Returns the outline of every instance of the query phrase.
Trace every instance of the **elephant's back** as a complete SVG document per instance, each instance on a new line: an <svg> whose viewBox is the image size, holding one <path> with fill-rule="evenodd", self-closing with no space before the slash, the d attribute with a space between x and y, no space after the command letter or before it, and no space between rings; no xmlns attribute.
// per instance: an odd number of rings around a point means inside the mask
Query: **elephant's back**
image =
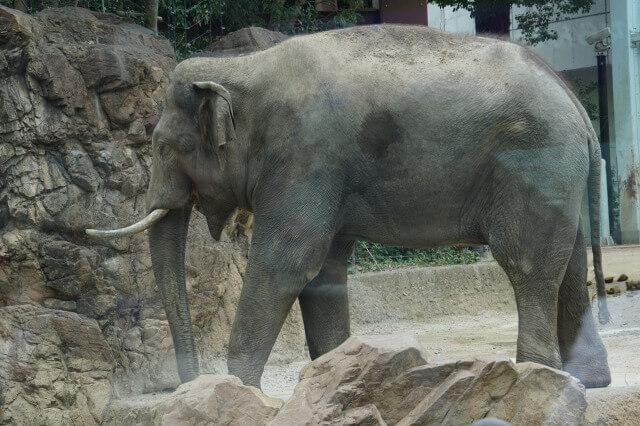
<svg viewBox="0 0 640 426"><path fill-rule="evenodd" d="M343 52L345 57L354 61L365 60L377 62L392 62L396 64L400 62L413 63L417 60L433 55L437 56L441 54L451 58L456 57L466 57L469 53L490 45L506 45L511 43L491 38L453 34L423 26L401 25L384 25L360 26L293 37L261 53L265 54L290 51L295 50L328 54L332 52Z"/></svg>
<svg viewBox="0 0 640 426"><path fill-rule="evenodd" d="M363 96L374 102L387 102L390 97L404 97L429 96L434 103L449 98L447 91L454 97L461 95L467 108L472 103L485 106L492 103L505 104L514 94L519 98L533 86L552 87L542 93L544 97L559 96L551 92L558 79L553 72L542 66L527 48L511 42L492 38L450 34L429 27L393 25L374 25L337 30L291 38L269 49L241 58L252 82L259 89L276 90L287 98L299 98L298 93L316 94L331 91L339 97L357 99Z"/></svg>
<svg viewBox="0 0 640 426"><path fill-rule="evenodd" d="M354 27L301 36L293 37L269 49L247 56L255 62L281 69L288 66L294 67L306 74L318 74L329 65L332 72L346 70L353 75L359 72L381 74L385 71L390 74L406 71L412 73L418 72L426 74L455 69L473 71L478 68L499 66L507 67L516 62L515 56L523 56L518 52L525 48L514 43L492 38L453 34L423 26L397 25L375 25Z"/></svg>

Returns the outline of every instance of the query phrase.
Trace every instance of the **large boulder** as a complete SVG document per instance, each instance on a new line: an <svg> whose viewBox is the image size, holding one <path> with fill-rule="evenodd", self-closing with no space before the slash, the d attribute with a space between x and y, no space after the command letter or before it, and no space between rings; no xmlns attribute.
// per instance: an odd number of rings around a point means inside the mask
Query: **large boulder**
<svg viewBox="0 0 640 426"><path fill-rule="evenodd" d="M199 56L235 56L239 55L267 49L287 39L289 37L282 33L265 29L260 27L248 27L230 33L216 40L203 52L196 55Z"/></svg>
<svg viewBox="0 0 640 426"><path fill-rule="evenodd" d="M115 407L104 423L120 426L147 425L158 425L185 426L189 425L214 426L219 425L258 426L265 425L274 418L284 401L266 396L256 388L243 385L237 377L225 375L202 375L193 381L182 385L172 394L159 396L155 399L146 399L126 401Z"/></svg>
<svg viewBox="0 0 640 426"><path fill-rule="evenodd" d="M320 424L347 425L351 424L448 425L468 424L485 417L494 417L518 424L582 424L586 408L585 391L582 385L567 373L531 363L515 364L505 356L486 357L429 364L418 343L405 336L377 336L373 337L352 337L337 349L313 361L301 372L301 379L292 396L272 421L271 425L311 425Z"/></svg>
<svg viewBox="0 0 640 426"><path fill-rule="evenodd" d="M179 386L172 341L158 290L154 282L145 234L113 240L90 239L84 232L84 228L110 228L134 222L144 216L151 157L151 135L160 113L169 74L176 64L171 43L127 19L78 8L47 9L33 16L0 6L0 220L0 316L3 326L0 336L0 423L31 424L30 419L68 409L74 418L99 420L104 394L123 397L130 393L151 392ZM223 372L226 347L247 260L250 228L231 223L220 244L213 244L203 217L194 212L187 249L187 283L196 342L203 372ZM96 346L110 354L91 380L101 385L88 386L90 372L70 370L67 338L46 338L47 355L31 349L33 337L75 328L91 330L91 338L74 340L73 354L92 353ZM304 340L299 311L295 311L284 329L273 357L285 360L304 356ZM3 368L19 361L20 370ZM101 387L106 383L112 384L108 393ZM56 387L64 383L64 397ZM63 324L52 319L64 318ZM29 397L15 397L28 392Z"/></svg>

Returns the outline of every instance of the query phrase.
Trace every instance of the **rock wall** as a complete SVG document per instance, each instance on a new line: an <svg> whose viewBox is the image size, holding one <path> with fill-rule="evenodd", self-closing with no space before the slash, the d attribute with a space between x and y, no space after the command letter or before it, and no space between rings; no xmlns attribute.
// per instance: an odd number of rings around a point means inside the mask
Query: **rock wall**
<svg viewBox="0 0 640 426"><path fill-rule="evenodd" d="M130 393L151 392L179 385L171 340L158 291L154 282L145 234L114 240L95 240L83 234L85 228L108 228L134 222L145 214L144 199L151 164L150 137L159 115L169 74L175 65L174 53L168 41L123 18L76 8L47 9L32 17L0 6L0 423L49 423L72 422L83 425L101 421L105 409L114 399ZM192 219L187 254L187 282L202 372L223 372L228 336L245 269L249 239L240 227L231 226L219 244L213 244L203 218L197 212ZM298 311L293 313L277 345L275 357L283 360L303 354L304 343Z"/></svg>
<svg viewBox="0 0 640 426"><path fill-rule="evenodd" d="M248 27L230 33L214 41L208 48L193 56L236 56L266 49L287 39L289 37L281 32L272 31L259 27Z"/></svg>

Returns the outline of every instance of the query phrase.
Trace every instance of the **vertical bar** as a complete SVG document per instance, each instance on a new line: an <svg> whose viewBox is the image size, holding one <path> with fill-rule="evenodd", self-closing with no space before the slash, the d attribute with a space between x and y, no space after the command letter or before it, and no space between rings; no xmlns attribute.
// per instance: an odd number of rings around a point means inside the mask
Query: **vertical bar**
<svg viewBox="0 0 640 426"><path fill-rule="evenodd" d="M611 166L611 152L609 134L609 121L608 101L607 78L607 56L606 52L598 52L597 57L598 87L599 113L600 140L602 156L606 167L602 169L606 185L607 202L608 210L606 216L606 223L601 219L602 228L603 226L619 239L618 231L619 225L616 219L615 206L613 184L613 176ZM605 215L601 211L603 220ZM606 235L601 235L604 237L609 235L609 231Z"/></svg>
<svg viewBox="0 0 640 426"><path fill-rule="evenodd" d="M608 187L610 183L603 172L601 175L600 189L601 193L600 204L600 215L601 219L600 224L600 237L602 245L614 245L615 243L611 235L609 224L610 223L610 219L609 215L610 205L607 201L608 197ZM601 170L605 170L608 165L604 159L601 159ZM609 204L609 210L607 207Z"/></svg>

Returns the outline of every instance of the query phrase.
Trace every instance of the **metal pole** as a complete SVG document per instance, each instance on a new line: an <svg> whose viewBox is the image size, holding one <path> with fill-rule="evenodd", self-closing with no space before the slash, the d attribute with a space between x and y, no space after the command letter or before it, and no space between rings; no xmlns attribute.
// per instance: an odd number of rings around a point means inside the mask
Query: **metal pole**
<svg viewBox="0 0 640 426"><path fill-rule="evenodd" d="M607 79L607 55L606 51L598 51L597 56L598 88L599 111L600 142L601 146L602 156L605 161L606 167L605 171L606 179L608 207L608 215L609 223L605 224L611 232L615 240L619 241L619 225L616 218L614 198L613 177L611 165L611 155L609 135L609 123Z"/></svg>

